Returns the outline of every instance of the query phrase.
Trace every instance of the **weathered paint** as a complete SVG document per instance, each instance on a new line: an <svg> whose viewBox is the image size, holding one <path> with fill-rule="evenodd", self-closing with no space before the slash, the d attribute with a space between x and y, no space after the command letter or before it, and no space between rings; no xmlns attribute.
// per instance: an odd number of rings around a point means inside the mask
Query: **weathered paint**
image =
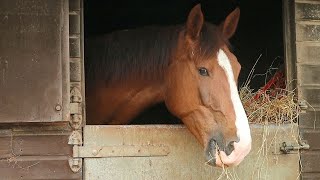
<svg viewBox="0 0 320 180"><path fill-rule="evenodd" d="M40 179L44 180L61 179L78 180L82 179L82 171L75 173L71 171L68 164L68 160L72 155L72 146L67 144L70 133L67 123L64 124L37 125L13 126L15 125L5 126L0 126L0 179L3 180L32 179Z"/></svg>
<svg viewBox="0 0 320 180"><path fill-rule="evenodd" d="M40 1L2 0L0 2L0 90L0 123L30 122L47 122L66 121L69 115L68 109L69 97L69 68L68 25L68 1L59 0L55 1L48 0Z"/></svg>
<svg viewBox="0 0 320 180"><path fill-rule="evenodd" d="M153 144L157 145L161 144L168 147L170 152L167 156L123 157L85 158L84 163L84 175L85 179L163 179L217 179L221 174L223 170L206 165L203 155L203 150L194 137L188 132L184 126L178 125L158 125L136 126L85 126L84 131L84 146L112 146ZM231 173L235 171L239 179L282 179L296 179L299 174L299 156L298 152L291 154L284 155L278 153L279 146L283 141L295 143L297 134L297 125L271 126L267 126L251 125L252 139L253 139L252 150L239 167L231 169Z"/></svg>

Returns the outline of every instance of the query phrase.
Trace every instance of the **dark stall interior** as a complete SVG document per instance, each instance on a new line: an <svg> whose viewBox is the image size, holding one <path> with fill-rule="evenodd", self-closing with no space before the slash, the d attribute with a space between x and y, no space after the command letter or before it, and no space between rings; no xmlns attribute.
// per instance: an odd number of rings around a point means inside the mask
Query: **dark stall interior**
<svg viewBox="0 0 320 180"><path fill-rule="evenodd" d="M112 0L104 1L84 0L84 25L85 37L93 36L119 30L135 28L151 25L160 25L164 26L184 23L191 8L199 2L201 2L203 12L206 20L214 24L218 24L238 5L241 10L241 15L237 31L235 35L231 40L234 53L242 66L242 70L239 79L239 86L241 86L246 80L250 71L258 58L260 57L259 61L256 66L254 74L265 74L271 65L276 68L283 63L283 57L284 53L283 42L282 5L282 1L261 1L247 0L245 1L235 0L168 0L155 1L139 0L134 1L128 0ZM163 104L159 104L147 110L135 119L131 124L174 124L181 122L168 112ZM250 84L251 88L258 89L265 84L265 75L254 77ZM275 72L271 71L268 75L270 76Z"/></svg>

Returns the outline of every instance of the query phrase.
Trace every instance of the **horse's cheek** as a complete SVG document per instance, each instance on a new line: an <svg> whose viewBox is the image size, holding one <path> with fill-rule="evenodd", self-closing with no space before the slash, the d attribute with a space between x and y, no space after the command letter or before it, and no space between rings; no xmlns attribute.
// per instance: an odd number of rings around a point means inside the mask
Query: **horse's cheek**
<svg viewBox="0 0 320 180"><path fill-rule="evenodd" d="M214 93L220 88L214 85L218 83L215 82L215 79L209 78L205 78L207 79L201 79L197 82L199 82L198 89L201 100L201 101L205 106L209 107L218 105L215 99L217 97Z"/></svg>
<svg viewBox="0 0 320 180"><path fill-rule="evenodd" d="M166 91L165 94L165 103L169 111L176 116L180 118L184 114L188 113L194 109L196 108L194 107L195 101L194 92L195 90L194 86L192 83L185 80L185 76L179 76L182 78L171 79L167 85Z"/></svg>
<svg viewBox="0 0 320 180"><path fill-rule="evenodd" d="M165 103L169 111L176 116L180 117L179 116L180 112L179 111L179 107L178 105L182 102L179 102L179 91L178 86L176 81L172 79L169 79L167 82L167 86L165 91L164 100L165 98Z"/></svg>
<svg viewBox="0 0 320 180"><path fill-rule="evenodd" d="M206 87L199 87L199 92L201 100L202 104L203 102L203 105L207 106L210 106L211 102L211 97L209 89Z"/></svg>

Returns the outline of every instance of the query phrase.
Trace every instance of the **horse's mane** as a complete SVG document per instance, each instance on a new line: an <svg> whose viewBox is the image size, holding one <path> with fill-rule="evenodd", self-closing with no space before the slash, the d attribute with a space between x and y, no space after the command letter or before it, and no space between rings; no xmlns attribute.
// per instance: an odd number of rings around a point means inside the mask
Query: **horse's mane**
<svg viewBox="0 0 320 180"><path fill-rule="evenodd" d="M113 32L102 36L97 36L86 40L85 45L85 66L87 83L94 83L98 81L103 81L107 83L111 81L118 81L120 82L129 78L133 79L158 80L162 80L164 72L170 63L171 57L176 47L179 33L184 30L184 26L178 24L177 26L161 27L152 26L139 29L125 30ZM200 37L200 48L202 55L208 56L212 56L218 46L219 36L216 32L215 34L216 26L206 23L203 28Z"/></svg>

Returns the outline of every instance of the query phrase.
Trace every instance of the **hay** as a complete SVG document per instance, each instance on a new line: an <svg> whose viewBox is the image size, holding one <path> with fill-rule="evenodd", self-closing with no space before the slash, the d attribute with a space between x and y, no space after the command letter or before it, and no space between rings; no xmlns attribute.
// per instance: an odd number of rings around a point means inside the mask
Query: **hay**
<svg viewBox="0 0 320 180"><path fill-rule="evenodd" d="M240 88L240 98L243 103L244 108L246 112L250 123L261 124L276 123L274 124L291 123L296 122L296 118L299 116L300 108L297 103L295 93L286 89L276 89L276 91L267 91L260 94L261 91L257 91L255 92L247 86Z"/></svg>
<svg viewBox="0 0 320 180"><path fill-rule="evenodd" d="M274 61L278 59L277 56L271 65L263 75L265 79L265 85L256 91L250 88L251 79L259 75L254 75L255 67L260 59L261 55L260 55L250 72L248 77L244 85L239 89L240 98L242 102L250 123L261 124L268 125L266 124L272 123L276 124L291 123L295 122L300 112L300 108L297 102L297 98L294 90L290 90L287 88L285 75L283 66L279 68L280 67L273 67ZM269 80L270 81L266 81L268 75L273 75ZM277 71L274 73L272 72Z"/></svg>
<svg viewBox="0 0 320 180"><path fill-rule="evenodd" d="M259 140L255 140L262 143L259 145L258 152L255 152L255 163L252 170L245 179L264 179L270 179L269 173L271 173L269 163L272 162L272 166L276 166L279 154L272 154L273 161L269 159L271 151L275 152L279 147L279 143L281 143L278 138L279 136L277 132L281 128L283 124L289 124L292 128L297 122L297 118L301 111L297 101L297 97L294 90L288 90L285 78L284 69L282 68L273 67L273 62L265 74L260 75L254 74L255 66L258 62L261 56L260 55L249 74L246 81L239 90L239 94L248 118L250 124L258 124L262 126L263 130L262 134L258 138L262 138ZM240 180L240 178L237 173L238 171L238 167L230 168L223 167L220 176L216 179ZM250 87L251 79L259 76L264 76L265 80L265 85L256 91ZM292 130L287 132L287 136L298 140L299 138L297 134ZM269 129L271 127L276 129L274 136L270 136ZM270 125L277 125L275 126L268 126Z"/></svg>

